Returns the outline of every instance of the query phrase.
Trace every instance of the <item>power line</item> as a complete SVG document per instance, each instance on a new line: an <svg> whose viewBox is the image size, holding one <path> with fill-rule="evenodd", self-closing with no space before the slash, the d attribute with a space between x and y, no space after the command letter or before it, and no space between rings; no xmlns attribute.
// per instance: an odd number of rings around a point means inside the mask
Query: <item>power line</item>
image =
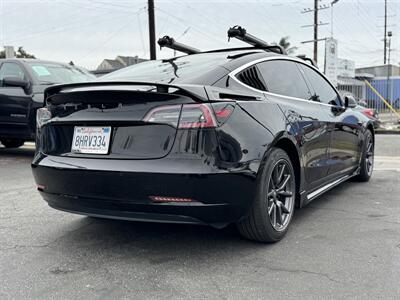
<svg viewBox="0 0 400 300"><path fill-rule="evenodd" d="M89 22L80 23L78 22L71 24L67 26L63 26L50 29L51 30L47 29L42 31L38 31L34 33L30 34L26 34L22 37L19 38L17 37L11 40L6 41L9 43L13 43L15 42L28 40L34 38L36 38L59 32L64 32L73 29L78 28L82 28L85 26L87 26L95 24L99 22L99 21L96 17L96 20L89 20ZM115 20L115 16L109 16L109 15L110 14L104 14L100 16L107 16L109 17L103 18L100 20L103 22L113 20Z"/></svg>
<svg viewBox="0 0 400 300"><path fill-rule="evenodd" d="M145 57L147 53L146 51L144 39L144 36L141 24L140 15L138 12L136 15L138 23L138 25L141 41L142 46L143 50L143 56Z"/></svg>
<svg viewBox="0 0 400 300"><path fill-rule="evenodd" d="M81 60L85 58L94 53L95 53L101 49L100 45L104 45L106 44L113 39L119 35L116 34L125 28L129 25L130 25L133 20L129 18L128 22L125 23L120 27L119 28L108 35L105 40L104 40L93 48L88 52L84 55L80 57L80 61ZM145 8L142 8L136 12L136 15L139 16L140 14L144 9Z"/></svg>
<svg viewBox="0 0 400 300"><path fill-rule="evenodd" d="M155 7L155 11L156 10L168 16L169 16L187 27L192 27L192 30L204 36L212 39L217 42L222 43L221 39L219 39L202 30L198 28L194 27L187 23L187 21L162 9L158 7Z"/></svg>

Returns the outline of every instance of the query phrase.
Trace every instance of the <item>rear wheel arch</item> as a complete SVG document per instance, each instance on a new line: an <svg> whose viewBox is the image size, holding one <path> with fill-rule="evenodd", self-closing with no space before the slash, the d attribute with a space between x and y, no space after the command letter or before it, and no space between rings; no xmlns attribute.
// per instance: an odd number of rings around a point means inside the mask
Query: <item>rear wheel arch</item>
<svg viewBox="0 0 400 300"><path fill-rule="evenodd" d="M276 147L274 148L279 148L286 152L290 159L294 170L295 175L296 189L296 198L295 203L297 207L299 207L301 203L300 202L301 196L300 198L301 178L301 168L300 157L299 152L293 141L290 138L286 137L282 137L278 139L271 145L271 147L269 148Z"/></svg>
<svg viewBox="0 0 400 300"><path fill-rule="evenodd" d="M372 137L375 143L375 132L374 127L372 123L369 123L366 128L366 130L367 130L371 131L372 135Z"/></svg>
<svg viewBox="0 0 400 300"><path fill-rule="evenodd" d="M369 122L363 129L362 132L362 136L360 142L360 155L363 155L362 154L363 146L365 142L365 136L367 131L370 131L372 135L372 139L375 145L375 130L373 124ZM361 156L360 157L361 160Z"/></svg>

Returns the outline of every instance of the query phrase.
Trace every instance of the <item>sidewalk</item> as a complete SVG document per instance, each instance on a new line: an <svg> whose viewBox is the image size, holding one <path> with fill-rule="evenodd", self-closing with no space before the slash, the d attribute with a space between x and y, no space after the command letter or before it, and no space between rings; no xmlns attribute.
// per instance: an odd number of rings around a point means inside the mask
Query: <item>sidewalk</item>
<svg viewBox="0 0 400 300"><path fill-rule="evenodd" d="M392 113L384 112L386 113L380 113L379 115L379 119L380 119L382 123L380 127L381 128L376 129L376 133L379 134L400 134L400 122L398 117L396 114Z"/></svg>
<svg viewBox="0 0 400 300"><path fill-rule="evenodd" d="M383 123L395 123L399 121L399 117L394 113L386 112L381 112L383 113L379 113L379 118L382 122Z"/></svg>

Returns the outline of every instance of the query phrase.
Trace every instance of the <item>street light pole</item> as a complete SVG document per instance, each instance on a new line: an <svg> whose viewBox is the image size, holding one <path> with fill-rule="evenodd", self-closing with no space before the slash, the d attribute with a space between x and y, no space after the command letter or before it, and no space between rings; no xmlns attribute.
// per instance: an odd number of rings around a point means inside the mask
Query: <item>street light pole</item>
<svg viewBox="0 0 400 300"><path fill-rule="evenodd" d="M339 0L335 0L331 2L331 38L333 38L333 5L337 3Z"/></svg>
<svg viewBox="0 0 400 300"><path fill-rule="evenodd" d="M385 0L385 6L384 23L384 64L388 63L387 62L387 0Z"/></svg>
<svg viewBox="0 0 400 300"><path fill-rule="evenodd" d="M392 31L388 31L387 35L387 39L386 43L388 48L388 56L387 63L388 61L387 68L387 90L386 97L387 95L387 100L391 105L393 104L391 96L389 101L390 82L391 70L390 61L391 43ZM391 115L391 121L393 117L392 111L390 111Z"/></svg>

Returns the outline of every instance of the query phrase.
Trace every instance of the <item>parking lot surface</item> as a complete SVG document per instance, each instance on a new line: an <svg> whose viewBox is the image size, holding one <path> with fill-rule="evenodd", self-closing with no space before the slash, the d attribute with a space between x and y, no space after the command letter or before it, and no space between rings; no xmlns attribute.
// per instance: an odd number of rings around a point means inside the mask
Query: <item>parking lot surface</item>
<svg viewBox="0 0 400 300"><path fill-rule="evenodd" d="M296 212L288 234L281 242L269 245L253 243L241 238L233 226L221 230L200 226L143 223L95 219L61 212L49 208L36 191L30 168L34 147L31 143L17 150L0 149L0 299L74 299L78 298L99 299L127 298L132 299L205 299L265 299L273 297L319 299L323 298L396 299L400 298L400 135L381 135L376 138L376 160L374 173L370 183L348 182L332 190Z"/></svg>

